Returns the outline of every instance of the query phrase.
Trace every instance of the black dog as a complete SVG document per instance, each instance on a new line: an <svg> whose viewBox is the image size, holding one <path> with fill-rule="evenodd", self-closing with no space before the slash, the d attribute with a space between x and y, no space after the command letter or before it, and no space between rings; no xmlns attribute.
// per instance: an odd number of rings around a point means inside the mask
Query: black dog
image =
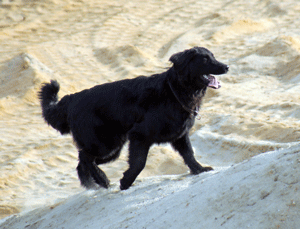
<svg viewBox="0 0 300 229"><path fill-rule="evenodd" d="M120 189L128 189L145 166L149 147L155 143L170 143L177 152L183 157L184 161L190 169L192 174L198 174L202 172L212 170L212 167L203 167L195 160L189 137L189 131L193 124L208 86L215 89L220 88L220 84L215 77L209 74L225 74L230 67L217 61L209 50L200 47L196 47L173 55L169 59L174 65L166 71L160 74L156 74L149 77L141 76L134 79L128 79L96 86L92 88L73 94L65 96L58 102L57 94L59 90L59 85L56 80L43 85L39 93L44 119L54 128L62 134L72 133L75 142L79 150L79 163L77 169L81 184L87 188L93 187L96 183L104 188L109 188L109 181L105 174L97 165L109 162L118 158L125 142L129 139L129 167L120 182Z"/></svg>

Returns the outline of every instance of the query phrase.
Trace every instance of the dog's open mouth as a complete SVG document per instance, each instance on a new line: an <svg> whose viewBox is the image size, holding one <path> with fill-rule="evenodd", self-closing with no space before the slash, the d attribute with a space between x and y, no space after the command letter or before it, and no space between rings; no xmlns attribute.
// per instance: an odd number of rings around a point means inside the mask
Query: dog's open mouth
<svg viewBox="0 0 300 229"><path fill-rule="evenodd" d="M220 82L219 82L215 76L208 74L210 75L204 75L204 77L208 80L209 80L208 88L209 87L210 87L214 89L219 89L221 86Z"/></svg>

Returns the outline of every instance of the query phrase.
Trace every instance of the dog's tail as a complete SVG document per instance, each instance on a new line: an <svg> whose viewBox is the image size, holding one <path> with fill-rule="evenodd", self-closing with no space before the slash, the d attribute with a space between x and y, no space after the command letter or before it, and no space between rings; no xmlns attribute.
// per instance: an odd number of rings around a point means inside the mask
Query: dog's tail
<svg viewBox="0 0 300 229"><path fill-rule="evenodd" d="M43 117L47 123L57 130L62 134L65 134L70 133L70 129L69 125L67 121L67 108L70 101L70 96L67 96L63 97L58 103L58 97L57 95L60 88L59 84L56 80L52 80L50 81L52 82L43 84L42 88L38 94L41 104Z"/></svg>

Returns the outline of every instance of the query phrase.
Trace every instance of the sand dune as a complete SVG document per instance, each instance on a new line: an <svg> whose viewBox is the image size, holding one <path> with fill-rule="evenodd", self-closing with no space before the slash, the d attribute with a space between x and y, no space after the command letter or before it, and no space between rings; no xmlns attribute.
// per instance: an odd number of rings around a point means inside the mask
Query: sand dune
<svg viewBox="0 0 300 229"><path fill-rule="evenodd" d="M109 192L103 190L82 192L52 206L47 206L9 218L1 225L3 229L14 228L96 228L112 229L117 228L197 228L201 227L212 228L298 228L300 222L298 204L299 180L299 154L300 146L262 154L242 163L215 171L201 174L197 177L185 175L161 176L145 178L136 185L125 191L121 192L117 186L111 187Z"/></svg>
<svg viewBox="0 0 300 229"><path fill-rule="evenodd" d="M45 1L3 0L0 4L0 137L0 218L48 204L53 204L72 195L83 192L76 175L77 153L70 136L61 136L54 130L46 125L42 119L38 100L36 95L41 83L57 78L61 85L60 96L71 93L102 83L165 71L170 65L168 59L174 53L195 46L204 46L211 50L217 58L230 66L230 73L219 77L223 87L219 90L209 90L201 111L201 120L197 121L191 136L198 161L220 168L236 164L265 152L297 145L300 138L300 29L300 3L295 0L278 1L256 0L249 2L241 0L181 1L152 0L148 1L105 1L49 0ZM182 160L169 146L161 145L152 147L146 168L139 178L186 173L187 169ZM126 167L126 146L119 160L102 167L112 181L117 183ZM294 207L300 210L298 198Z"/></svg>

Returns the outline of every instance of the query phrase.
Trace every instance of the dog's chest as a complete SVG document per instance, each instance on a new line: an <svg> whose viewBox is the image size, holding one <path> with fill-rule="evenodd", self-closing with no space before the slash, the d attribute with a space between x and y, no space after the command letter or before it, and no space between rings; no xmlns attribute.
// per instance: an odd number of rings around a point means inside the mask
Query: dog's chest
<svg viewBox="0 0 300 229"><path fill-rule="evenodd" d="M176 140L188 133L194 124L195 117L194 119L193 115L192 117L185 119L181 120L167 121L163 127L164 128L161 128L157 136L159 140L160 137L161 142L168 142Z"/></svg>
<svg viewBox="0 0 300 229"><path fill-rule="evenodd" d="M177 139L182 137L184 135L188 133L194 124L195 120L194 116L191 117L185 120L181 126L181 128L178 128L177 137Z"/></svg>

